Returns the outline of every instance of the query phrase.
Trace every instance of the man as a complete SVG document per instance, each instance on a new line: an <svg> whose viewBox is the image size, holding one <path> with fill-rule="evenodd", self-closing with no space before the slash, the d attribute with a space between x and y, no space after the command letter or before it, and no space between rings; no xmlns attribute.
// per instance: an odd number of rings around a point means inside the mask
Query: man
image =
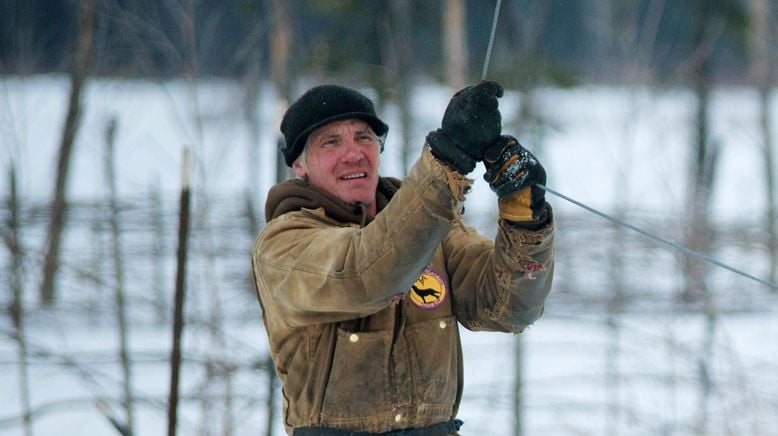
<svg viewBox="0 0 778 436"><path fill-rule="evenodd" d="M462 422L456 416L462 393L462 356L458 323L471 330L520 332L541 316L553 274L553 231L551 210L536 183L545 183L545 172L539 162L512 137L502 135L498 99L504 91L496 82L482 82L453 95L439 128L429 134L422 154L403 181L378 176L380 154L388 128L377 116L371 101L355 90L335 85L318 86L303 94L287 111L280 126L286 142L281 150L297 178L277 185L270 189L265 210L267 224L256 239L253 251L253 269L271 353L283 387L286 431L294 435L352 435L393 434L430 436L455 434ZM493 242L462 224L462 204L473 181L465 177L481 161L485 162L487 180L499 197L499 230Z"/></svg>

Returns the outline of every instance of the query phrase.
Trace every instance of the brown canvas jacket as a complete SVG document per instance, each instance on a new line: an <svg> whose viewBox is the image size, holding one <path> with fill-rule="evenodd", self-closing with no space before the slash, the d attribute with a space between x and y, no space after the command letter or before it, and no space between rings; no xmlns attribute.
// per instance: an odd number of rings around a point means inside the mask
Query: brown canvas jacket
<svg viewBox="0 0 778 436"><path fill-rule="evenodd" d="M384 178L379 186L379 214L365 226L345 204L298 181L284 183L285 192L302 192L291 196L270 192L268 214L271 218L254 243L253 268L271 352L283 389L286 428L321 426L375 432L422 427L454 418L462 396L462 357L458 323L472 330L491 330L519 333L541 316L553 276L553 224L539 231L526 230L501 221L495 241L482 237L462 223L459 211L471 181L441 165L426 149L401 185Z"/></svg>

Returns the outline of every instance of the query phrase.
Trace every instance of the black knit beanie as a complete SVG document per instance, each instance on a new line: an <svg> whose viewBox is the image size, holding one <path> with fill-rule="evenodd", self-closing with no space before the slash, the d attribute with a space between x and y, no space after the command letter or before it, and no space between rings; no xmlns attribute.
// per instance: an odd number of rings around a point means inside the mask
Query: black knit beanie
<svg viewBox="0 0 778 436"><path fill-rule="evenodd" d="M377 117L372 101L361 93L352 89L337 85L321 85L310 89L289 107L284 116L281 125L281 131L284 137L285 143L281 145L280 150L284 155L286 164L291 167L293 163L302 152L305 146L308 136L316 129L330 122L354 118L367 122L379 137L385 136L388 131L388 126Z"/></svg>

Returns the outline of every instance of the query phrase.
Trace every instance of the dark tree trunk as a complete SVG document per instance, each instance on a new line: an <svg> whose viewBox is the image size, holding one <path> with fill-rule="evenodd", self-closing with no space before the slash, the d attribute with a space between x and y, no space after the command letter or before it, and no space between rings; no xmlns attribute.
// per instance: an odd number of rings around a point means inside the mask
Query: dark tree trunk
<svg viewBox="0 0 778 436"><path fill-rule="evenodd" d="M40 297L42 302L47 305L53 304L56 294L55 290L56 276L59 265L59 258L61 241L66 219L66 191L69 168L76 135L78 131L82 112L81 101L82 92L91 62L93 49L96 15L96 0L81 0L79 4L79 22L75 53L71 75L71 89L67 115L59 148L58 163L54 191L50 208L51 214L47 234L47 245L43 269L43 277L40 289Z"/></svg>

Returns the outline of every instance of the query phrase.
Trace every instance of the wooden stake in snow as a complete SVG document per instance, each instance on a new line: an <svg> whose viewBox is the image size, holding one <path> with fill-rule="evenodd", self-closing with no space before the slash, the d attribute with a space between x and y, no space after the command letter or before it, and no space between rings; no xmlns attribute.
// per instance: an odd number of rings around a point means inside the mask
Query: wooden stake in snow
<svg viewBox="0 0 778 436"><path fill-rule="evenodd" d="M184 324L183 320L187 251L187 245L190 217L190 181L189 176L191 156L191 150L188 146L183 149L182 164L182 186L180 196L180 204L177 261L177 269L175 287L173 322L173 341L171 357L171 379L168 408L168 436L176 435L180 364L181 362L181 340Z"/></svg>

